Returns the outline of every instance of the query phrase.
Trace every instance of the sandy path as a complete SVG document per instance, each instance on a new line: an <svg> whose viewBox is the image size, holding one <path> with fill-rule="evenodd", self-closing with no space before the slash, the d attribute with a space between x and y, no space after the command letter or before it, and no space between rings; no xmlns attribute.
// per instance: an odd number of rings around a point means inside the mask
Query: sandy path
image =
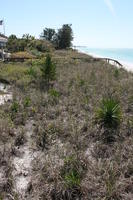
<svg viewBox="0 0 133 200"><path fill-rule="evenodd" d="M12 173L14 180L14 184L15 192L19 195L19 199L23 200L28 199L28 195L27 190L29 185L31 181L32 173L32 167L31 162L33 161L34 157L33 151L32 148L32 136L31 138L33 131L33 123L34 122L30 121L26 124L25 128L25 132L26 142L22 145L20 146L18 151L19 151L20 156L18 157L14 157L13 162L13 173Z"/></svg>

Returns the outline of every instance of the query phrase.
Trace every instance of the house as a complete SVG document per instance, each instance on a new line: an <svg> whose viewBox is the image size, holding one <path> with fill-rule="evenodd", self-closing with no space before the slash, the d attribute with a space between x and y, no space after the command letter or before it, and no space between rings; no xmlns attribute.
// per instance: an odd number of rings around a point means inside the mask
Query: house
<svg viewBox="0 0 133 200"><path fill-rule="evenodd" d="M8 40L6 36L2 35L0 35L0 60L3 60L4 62L5 54L4 49L6 46L6 44Z"/></svg>
<svg viewBox="0 0 133 200"><path fill-rule="evenodd" d="M0 35L0 49L4 48L6 45L7 41L7 37L3 35Z"/></svg>

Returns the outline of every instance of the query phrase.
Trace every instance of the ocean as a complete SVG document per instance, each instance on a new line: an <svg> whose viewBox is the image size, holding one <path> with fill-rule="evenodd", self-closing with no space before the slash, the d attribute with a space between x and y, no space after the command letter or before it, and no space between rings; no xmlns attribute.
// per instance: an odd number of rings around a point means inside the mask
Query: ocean
<svg viewBox="0 0 133 200"><path fill-rule="evenodd" d="M79 46L80 47L76 47L77 50L84 53L91 55L95 57L102 57L111 58L119 61L127 70L132 71L133 71L133 49L129 49L125 48L121 49L117 48L108 48L104 49L96 48L91 48Z"/></svg>

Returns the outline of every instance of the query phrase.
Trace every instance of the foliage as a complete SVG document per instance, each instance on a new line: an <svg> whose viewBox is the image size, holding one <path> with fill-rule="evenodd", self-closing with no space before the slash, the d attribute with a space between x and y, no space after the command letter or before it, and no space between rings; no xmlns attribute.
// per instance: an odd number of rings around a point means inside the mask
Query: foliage
<svg viewBox="0 0 133 200"><path fill-rule="evenodd" d="M55 48L59 49L63 49L70 48L72 44L71 41L72 43L73 37L73 32L71 26L71 24L64 24L57 32L53 29L49 28L45 28L43 31L42 35L41 33L41 38L46 39L44 40L49 41L53 43L55 47Z"/></svg>
<svg viewBox="0 0 133 200"><path fill-rule="evenodd" d="M47 52L51 50L52 48L53 50L53 45L48 41L47 41L36 39L32 36L28 35L30 34L24 34L22 38L18 38L14 35L9 36L7 44L7 48L9 52L13 53L14 52L25 51L36 50L40 52Z"/></svg>
<svg viewBox="0 0 133 200"><path fill-rule="evenodd" d="M44 63L41 67L42 76L45 81L46 79L47 84L48 83L53 80L55 80L56 74L56 69L55 65L52 61L51 56L48 54L47 53L46 59Z"/></svg>
<svg viewBox="0 0 133 200"><path fill-rule="evenodd" d="M51 41L52 43L53 39L53 38L55 34L55 29L47 28L46 27L43 31L42 35L41 33L41 38L46 39L44 40Z"/></svg>
<svg viewBox="0 0 133 200"><path fill-rule="evenodd" d="M73 32L71 27L72 26L68 24L64 24L61 29L59 29L57 34L56 34L54 38L54 42L56 46L56 48L61 49L63 49L70 48L72 44L71 43L73 39Z"/></svg>
<svg viewBox="0 0 133 200"><path fill-rule="evenodd" d="M121 116L121 111L120 106L118 102L119 101L117 101L112 98L106 98L108 99L103 99L99 109L98 108L97 114L97 118L100 124L105 127L110 128L115 128L120 124Z"/></svg>

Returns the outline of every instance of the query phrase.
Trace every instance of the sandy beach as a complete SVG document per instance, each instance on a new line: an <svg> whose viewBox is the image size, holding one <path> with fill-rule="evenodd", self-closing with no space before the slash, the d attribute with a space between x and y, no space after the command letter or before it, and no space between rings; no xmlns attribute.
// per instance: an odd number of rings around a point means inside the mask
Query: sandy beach
<svg viewBox="0 0 133 200"><path fill-rule="evenodd" d="M133 63L128 62L124 61L118 59L117 61L121 63L126 70L130 72L133 72ZM86 51L78 49L79 52L84 53L93 57L94 58L106 58L100 55L89 52L89 53ZM110 61L110 64L115 65L117 67L119 66L116 64L113 63L115 62ZM109 57L105 57L108 58L113 59L115 58Z"/></svg>

